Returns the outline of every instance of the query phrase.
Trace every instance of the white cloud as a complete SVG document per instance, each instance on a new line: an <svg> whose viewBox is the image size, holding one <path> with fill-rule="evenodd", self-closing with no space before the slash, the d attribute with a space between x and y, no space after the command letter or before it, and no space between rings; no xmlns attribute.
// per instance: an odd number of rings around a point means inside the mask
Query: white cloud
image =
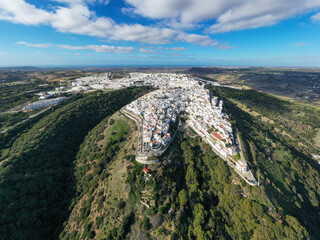
<svg viewBox="0 0 320 240"><path fill-rule="evenodd" d="M96 3L99 4L105 4L105 5L109 4L110 0L53 0L51 1L55 1L57 2L70 4L75 3L81 3L96 4Z"/></svg>
<svg viewBox="0 0 320 240"><path fill-rule="evenodd" d="M51 15L52 14L44 10L36 8L34 5L24 2L26 1L20 0L2 0L0 4L0 20L4 20L9 21L15 23L19 23L27 25L31 25L48 24L50 21Z"/></svg>
<svg viewBox="0 0 320 240"><path fill-rule="evenodd" d="M27 25L35 25L44 24L49 25L61 32L78 34L101 37L105 37L108 36L108 32L112 29L114 23L110 18L102 17L97 17L94 12L91 12L83 0L56 0L56 2L66 4L66 6L61 6L55 7L53 11L48 11L37 8L33 5L28 3L23 0L11 0L9 1L2 1L0 5L0 20L6 20L15 23L19 23Z"/></svg>
<svg viewBox="0 0 320 240"><path fill-rule="evenodd" d="M166 48L166 50L177 51L184 51L188 49L184 47L172 47L170 48Z"/></svg>
<svg viewBox="0 0 320 240"><path fill-rule="evenodd" d="M46 44L41 43L41 44L36 43L35 45L35 43L31 43L20 41L21 42L16 42L16 44L24 45L30 47L45 48L53 47L54 45L50 43L44 43Z"/></svg>
<svg viewBox="0 0 320 240"><path fill-rule="evenodd" d="M110 0L96 0L97 3L106 5L109 4Z"/></svg>
<svg viewBox="0 0 320 240"><path fill-rule="evenodd" d="M56 46L63 49L76 50L93 50L96 52L100 52L107 53L111 52L118 53L129 53L135 50L134 49L133 47L124 47L116 46L118 47L113 46L103 45L90 45L80 46L62 45L58 45Z"/></svg>
<svg viewBox="0 0 320 240"><path fill-rule="evenodd" d="M101 52L108 53L106 52L123 53L130 53L135 50L133 47L110 46L108 45L93 45L75 46L63 44L59 44L55 45L51 43L44 43L46 44L40 43L29 43L21 41L20 42L16 42L16 44L24 45L29 47L46 48L53 47L57 47L62 49L75 50L92 50L96 52ZM41 53L39 52L33 52L36 53Z"/></svg>
<svg viewBox="0 0 320 240"><path fill-rule="evenodd" d="M224 50L236 48L234 46L230 46L229 43L222 43L224 44L219 44L218 48Z"/></svg>
<svg viewBox="0 0 320 240"><path fill-rule="evenodd" d="M0 55L4 55L8 53L6 52L0 52Z"/></svg>
<svg viewBox="0 0 320 240"><path fill-rule="evenodd" d="M138 24L134 25L117 25L114 27L114 31L110 37L110 39L115 40L136 41L144 43L153 44L165 44L172 43L172 41L178 41L190 43L205 46L218 46L218 41L210 38L209 36L205 35L191 34L187 34L181 31L168 28L152 27L148 27Z"/></svg>
<svg viewBox="0 0 320 240"><path fill-rule="evenodd" d="M116 53L130 53L134 51L135 49L132 47L115 47L117 48L113 51Z"/></svg>
<svg viewBox="0 0 320 240"><path fill-rule="evenodd" d="M129 41L137 41L142 43L155 44L167 44L176 41L180 41L207 46L215 46L215 40L211 40L209 36L205 36L193 34L187 34L180 30L172 29L168 27L150 26L145 26L138 24L116 24L111 18L105 17L97 17L95 12L89 10L88 3L101 2L92 0L54 0L62 5L54 7L52 11L49 11L37 8L33 5L28 3L23 0L10 0L0 5L0 20L2 20L29 25L37 25L42 24L49 25L60 32L87 35L105 38L110 40ZM179 8L183 5L181 0L177 0L181 2L167 3L172 7L174 6ZM106 3L109 1L103 1Z"/></svg>
<svg viewBox="0 0 320 240"><path fill-rule="evenodd" d="M135 0L127 0L125 1L134 7L130 9L135 13L146 17L147 17L155 19L164 18L173 18L178 17L179 13L183 8L188 5L189 0ZM173 10L176 9L176 11Z"/></svg>
<svg viewBox="0 0 320 240"><path fill-rule="evenodd" d="M147 46L144 48L150 48L160 50L164 48L162 47L158 46L160 47L151 46Z"/></svg>
<svg viewBox="0 0 320 240"><path fill-rule="evenodd" d="M131 5L131 11L142 16L154 19L160 19L166 22L171 26L180 28L184 26L189 28L199 23L209 20L216 20L216 23L207 29L208 33L218 33L272 25L284 19L316 9L320 7L320 0L266 0L216 0L212 1L204 0L126 0L127 3ZM320 15L316 14L313 19L319 21Z"/></svg>
<svg viewBox="0 0 320 240"><path fill-rule="evenodd" d="M320 24L320 12L316 14L311 17L311 19L315 22L319 22Z"/></svg>
<svg viewBox="0 0 320 240"><path fill-rule="evenodd" d="M102 17L96 17L94 13L90 12L89 8L81 3L73 3L66 7L58 7L54 13L51 18L50 25L54 28L61 32L72 33L93 36L102 37L106 37L113 28L114 22L110 18Z"/></svg>
<svg viewBox="0 0 320 240"><path fill-rule="evenodd" d="M139 51L143 53L152 54L156 54L160 52L150 49L140 48Z"/></svg>
<svg viewBox="0 0 320 240"><path fill-rule="evenodd" d="M130 25L124 24L126 25L115 25L114 30L110 37L110 39L115 40L136 41L144 43L153 44L166 44L171 42L176 36L177 35L177 31L168 28L150 27L145 26L138 24Z"/></svg>
<svg viewBox="0 0 320 240"><path fill-rule="evenodd" d="M196 44L204 46L218 46L219 44L217 40L212 40L209 36L203 35L192 34L180 33L177 38L181 41L185 42L190 43Z"/></svg>
<svg viewBox="0 0 320 240"><path fill-rule="evenodd" d="M209 20L217 21L206 29L207 34L212 34L273 25L284 19L316 9L320 7L320 0L240 0L216 0L212 1L204 0L125 0L128 5L123 11L154 19L160 21L152 26L146 26L139 24L119 24L108 17L98 17L95 12L90 10L88 4L108 4L110 0L54 0L59 6L51 6L51 10L38 8L24 0L0 0L0 20L27 25L37 25L42 24L50 26L60 32L93 36L110 40L121 41L135 41L150 44L166 44L174 42L183 42L205 46L211 46L223 49L232 48L226 44L221 44L207 35L202 35L184 32L182 29L188 28L189 29L203 27L202 23ZM320 12L311 17L313 21L320 22ZM130 50L117 48L111 51L125 52ZM50 47L45 45L34 44L33 47Z"/></svg>
<svg viewBox="0 0 320 240"><path fill-rule="evenodd" d="M185 54L172 53L169 53L158 51L151 49L141 48L138 50L142 53L149 54L159 55L174 56L181 56ZM167 50L168 50L168 48L164 49Z"/></svg>

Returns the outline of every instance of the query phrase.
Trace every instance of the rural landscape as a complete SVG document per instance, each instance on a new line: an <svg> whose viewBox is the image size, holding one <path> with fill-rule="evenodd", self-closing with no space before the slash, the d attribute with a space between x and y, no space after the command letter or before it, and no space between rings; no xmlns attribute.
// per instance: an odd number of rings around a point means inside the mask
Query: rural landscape
<svg viewBox="0 0 320 240"><path fill-rule="evenodd" d="M183 70L171 69L162 74L152 69L148 75L145 70L131 74L129 70L103 73L88 71L26 71L2 72L3 77L11 74L23 76L23 81L12 81L9 76L3 79L1 97L1 176L0 187L1 235L8 239L219 239L317 239L319 232L319 198L320 112L315 101L288 96L284 100L284 94L277 96L255 90L251 84L226 82L200 71L213 71L213 69L198 69L195 75L190 74L195 68ZM193 84L198 85L217 99L223 100L222 112L229 115L231 126L238 131L243 145L240 151L255 180L253 185L199 134L189 121L191 116L182 113L179 125L166 149L148 162L141 163L136 159L138 122L120 110L128 104L159 89L181 89L186 79L196 79ZM62 102L44 107L36 105L33 109L23 110L28 104L54 99L58 96L67 98ZM110 90L106 83L104 89L92 89L101 79L95 76L104 76L105 80L121 86L119 90ZM231 69L221 69L219 75L230 74ZM82 90L74 85L87 81ZM169 82L164 76L177 76ZM37 100L42 96L48 96L48 92L52 95L43 100ZM313 82L304 86L306 93ZM234 154L231 161L237 161L238 156ZM186 106L193 102L186 98ZM179 105L182 111L190 111ZM133 86L123 85L126 81ZM315 71L312 75L320 77Z"/></svg>
<svg viewBox="0 0 320 240"><path fill-rule="evenodd" d="M320 240L320 0L132 0L0 0L0 240Z"/></svg>

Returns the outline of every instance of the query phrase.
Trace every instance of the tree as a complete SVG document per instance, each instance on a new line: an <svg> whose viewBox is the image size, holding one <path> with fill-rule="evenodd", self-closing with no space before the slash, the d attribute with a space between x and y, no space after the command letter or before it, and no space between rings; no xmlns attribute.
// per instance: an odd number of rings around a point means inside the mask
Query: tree
<svg viewBox="0 0 320 240"><path fill-rule="evenodd" d="M194 210L194 214L195 218L194 216L193 226L196 230L200 225L200 228L204 225L206 216L207 215L207 211L204 208L202 204L199 203L195 205Z"/></svg>
<svg viewBox="0 0 320 240"><path fill-rule="evenodd" d="M179 200L180 206L184 206L186 205L188 201L188 197L186 189L182 189L179 193Z"/></svg>
<svg viewBox="0 0 320 240"><path fill-rule="evenodd" d="M146 217L145 216L142 222L140 222L139 228L140 226L140 230L147 231L149 229L149 225L150 223L148 218Z"/></svg>
<svg viewBox="0 0 320 240"><path fill-rule="evenodd" d="M299 223L297 219L291 216L287 215L286 218L286 222L290 225L285 227L285 232L288 238L291 239L308 239L310 238L308 233L304 227Z"/></svg>

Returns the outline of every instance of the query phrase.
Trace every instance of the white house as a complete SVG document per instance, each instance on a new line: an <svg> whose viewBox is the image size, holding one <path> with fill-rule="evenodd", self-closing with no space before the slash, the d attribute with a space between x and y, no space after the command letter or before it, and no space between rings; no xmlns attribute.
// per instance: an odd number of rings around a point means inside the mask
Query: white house
<svg viewBox="0 0 320 240"><path fill-rule="evenodd" d="M248 170L248 168L247 163L241 160L240 160L236 162L236 167L239 171L243 172L247 172Z"/></svg>

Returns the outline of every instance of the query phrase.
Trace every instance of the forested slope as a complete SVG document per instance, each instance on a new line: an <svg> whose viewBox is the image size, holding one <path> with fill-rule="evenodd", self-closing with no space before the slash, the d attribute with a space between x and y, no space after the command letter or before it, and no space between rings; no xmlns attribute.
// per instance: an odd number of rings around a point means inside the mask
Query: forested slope
<svg viewBox="0 0 320 240"><path fill-rule="evenodd" d="M134 155L129 156L129 152L134 153L132 147L136 139L131 137L135 134L135 123L129 121L118 113L100 122L95 128L90 131L81 145L75 160L75 171L76 193L72 201L70 208L72 211L60 235L60 239L105 239L113 229L117 237L122 239L126 236L133 221L134 215L132 207L130 203L125 181L127 169L126 166L134 159Z"/></svg>
<svg viewBox="0 0 320 240"><path fill-rule="evenodd" d="M200 239L309 239L309 234L304 226L293 216L282 210L280 206L273 206L272 201L262 187L252 187L246 184L224 161L214 154L208 145L202 142L200 138L192 139L180 132L158 164L146 166L133 162L132 131L128 134L121 120L117 120L111 125L111 119L105 119L94 129L87 136L78 153L76 162L77 194L72 205L73 210L63 232L59 235L61 239ZM155 201L155 205L148 209L139 201L148 188L150 193L149 198ZM151 176L147 181L142 169L148 167ZM282 224L277 216L284 219ZM274 212L268 211L271 206Z"/></svg>
<svg viewBox="0 0 320 240"><path fill-rule="evenodd" d="M23 133L18 136L12 132L5 138L10 140L1 154L0 163L0 235L4 239L138 239L269 239L317 239L319 235L319 214L320 180L318 164L310 158L310 153L317 154L318 148L315 143L316 133L309 129L320 129L318 110L307 106L294 104L254 91L240 91L211 88L212 93L224 98L225 108L243 137L245 145L245 156L251 169L260 182L260 186L249 186L199 138L190 138L180 130L168 149L157 164L145 166L134 161L136 138L135 123L116 111L149 89L129 89L107 93L97 93L79 96L51 110L35 122L30 122L30 130L22 129ZM148 168L148 175L142 171L144 167ZM291 122L298 122L296 128Z"/></svg>
<svg viewBox="0 0 320 240"><path fill-rule="evenodd" d="M99 92L91 94L78 96L67 104L61 106L42 118L13 142L11 147L2 151L0 162L0 233L1 239L56 239L67 216L71 200L75 193L74 184L74 167L73 162L82 141L89 131L103 119L130 102L135 98L149 90L145 88L138 89L128 89L106 93Z"/></svg>
<svg viewBox="0 0 320 240"><path fill-rule="evenodd" d="M250 167L254 172L257 177L259 174L261 186L257 188L265 194L261 194L257 191L253 192L258 199L265 195L270 199L270 203L261 200L265 205L278 208L282 215L288 214L297 218L301 224L305 226L312 239L317 239L320 234L319 228L320 222L320 209L319 205L320 191L320 172L319 164L310 157L314 154L319 154L319 148L315 143L314 139L318 130L320 129L320 111L316 108L282 100L267 94L257 92L252 90L246 91L241 91L226 89L216 89L213 93L224 97L226 108L234 120L234 123L246 139L246 146L248 150L247 159Z"/></svg>

